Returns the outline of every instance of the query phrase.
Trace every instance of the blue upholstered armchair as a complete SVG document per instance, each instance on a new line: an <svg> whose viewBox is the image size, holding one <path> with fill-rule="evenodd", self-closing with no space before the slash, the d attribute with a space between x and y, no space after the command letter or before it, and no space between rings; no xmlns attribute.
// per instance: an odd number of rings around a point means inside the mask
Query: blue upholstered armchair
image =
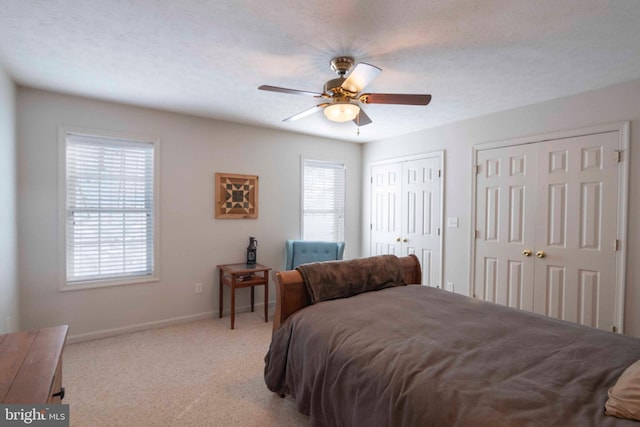
<svg viewBox="0 0 640 427"><path fill-rule="evenodd" d="M292 270L297 266L305 263L335 260L342 260L344 254L345 242L314 241L292 240L286 240L286 257L285 270Z"/></svg>

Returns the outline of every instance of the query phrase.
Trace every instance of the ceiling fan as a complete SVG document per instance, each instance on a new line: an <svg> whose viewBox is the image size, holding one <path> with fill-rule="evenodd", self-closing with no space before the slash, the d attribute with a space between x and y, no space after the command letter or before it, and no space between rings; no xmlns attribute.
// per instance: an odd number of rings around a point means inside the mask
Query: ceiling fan
<svg viewBox="0 0 640 427"><path fill-rule="evenodd" d="M260 85L258 89L268 91L311 96L321 98L325 101L285 119L284 122L298 120L322 109L326 117L331 121L340 122L354 121L358 126L369 125L372 121L362 108L360 104L380 104L427 105L431 100L431 94L414 94L360 93L364 88L375 79L382 70L372 65L364 63L359 63L354 67L354 58L347 56L332 58L330 63L331 69L338 74L338 78L333 79L326 82L322 93L298 90L266 85Z"/></svg>

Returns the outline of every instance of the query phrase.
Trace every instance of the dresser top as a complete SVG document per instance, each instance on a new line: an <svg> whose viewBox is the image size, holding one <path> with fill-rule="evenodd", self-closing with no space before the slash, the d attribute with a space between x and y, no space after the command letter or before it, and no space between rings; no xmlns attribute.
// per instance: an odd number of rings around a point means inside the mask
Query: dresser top
<svg viewBox="0 0 640 427"><path fill-rule="evenodd" d="M43 329L0 335L0 403L7 404L45 404L48 400L65 343L68 331L68 325L62 325Z"/></svg>

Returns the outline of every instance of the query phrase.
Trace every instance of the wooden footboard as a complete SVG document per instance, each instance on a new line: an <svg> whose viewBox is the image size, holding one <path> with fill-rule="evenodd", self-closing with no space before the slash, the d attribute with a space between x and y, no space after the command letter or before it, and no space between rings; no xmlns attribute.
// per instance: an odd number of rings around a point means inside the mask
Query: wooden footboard
<svg viewBox="0 0 640 427"><path fill-rule="evenodd" d="M292 314L310 304L310 299L308 294L301 274L296 270L276 272L276 307L273 325L273 331L277 330L282 323ZM414 254L399 258L404 268L405 280L408 284L421 284L422 277L420 264L418 259Z"/></svg>

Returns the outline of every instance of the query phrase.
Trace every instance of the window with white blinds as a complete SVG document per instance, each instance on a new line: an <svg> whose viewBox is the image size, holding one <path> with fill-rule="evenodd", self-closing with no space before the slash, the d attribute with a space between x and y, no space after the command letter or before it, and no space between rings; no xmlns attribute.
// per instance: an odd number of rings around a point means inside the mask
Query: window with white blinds
<svg viewBox="0 0 640 427"><path fill-rule="evenodd" d="M341 163L303 159L303 236L303 240L344 241L345 203L345 165Z"/></svg>
<svg viewBox="0 0 640 427"><path fill-rule="evenodd" d="M155 237L154 204L154 143L67 133L65 143L66 177L66 273L68 285L79 285L94 281L117 280L132 281L154 275L154 241Z"/></svg>

